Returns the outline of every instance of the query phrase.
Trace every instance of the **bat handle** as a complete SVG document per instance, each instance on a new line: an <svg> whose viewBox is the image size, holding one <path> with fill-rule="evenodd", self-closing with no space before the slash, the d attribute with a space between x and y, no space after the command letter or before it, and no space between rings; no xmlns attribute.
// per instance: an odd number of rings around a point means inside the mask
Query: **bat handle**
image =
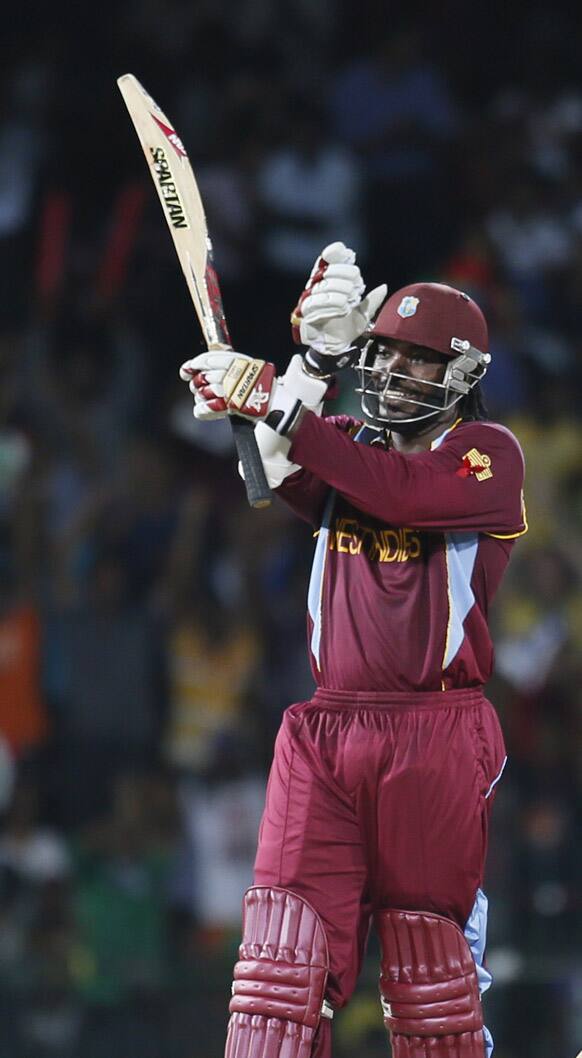
<svg viewBox="0 0 582 1058"><path fill-rule="evenodd" d="M272 501L272 494L266 479L263 466L254 435L254 427L251 422L239 416L230 416L230 422L239 459L242 465L248 501L252 508L264 508L270 506Z"/></svg>

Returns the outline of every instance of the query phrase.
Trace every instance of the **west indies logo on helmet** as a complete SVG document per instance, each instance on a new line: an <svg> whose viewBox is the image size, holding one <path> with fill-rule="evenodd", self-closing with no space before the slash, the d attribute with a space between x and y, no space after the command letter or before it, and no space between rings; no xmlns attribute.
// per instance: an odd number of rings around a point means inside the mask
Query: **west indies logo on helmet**
<svg viewBox="0 0 582 1058"><path fill-rule="evenodd" d="M431 418L435 419L461 401L484 376L490 361L487 323L480 308L468 295L452 287L438 283L423 282L409 285L393 293L384 304L375 321L365 333L357 370L359 375L362 410L368 423L377 428L392 425L404 426L408 423L414 424ZM440 353L443 358L443 372L441 381L417 380L414 375L386 369L381 366L381 360L391 355L390 341L401 341ZM396 400L414 407L410 415L391 414L388 405Z"/></svg>

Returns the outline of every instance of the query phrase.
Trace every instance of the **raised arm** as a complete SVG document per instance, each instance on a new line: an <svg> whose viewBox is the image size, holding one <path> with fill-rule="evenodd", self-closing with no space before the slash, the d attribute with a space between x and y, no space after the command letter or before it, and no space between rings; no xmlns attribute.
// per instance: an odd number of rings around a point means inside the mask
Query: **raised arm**
<svg viewBox="0 0 582 1058"><path fill-rule="evenodd" d="M392 525L439 531L447 530L478 531L503 536L520 535L526 529L522 493L524 474L523 456L515 438L504 428L493 424L465 423L450 432L439 447L431 451L409 455L360 444L328 422L307 413L293 436L289 458L332 486L357 508Z"/></svg>

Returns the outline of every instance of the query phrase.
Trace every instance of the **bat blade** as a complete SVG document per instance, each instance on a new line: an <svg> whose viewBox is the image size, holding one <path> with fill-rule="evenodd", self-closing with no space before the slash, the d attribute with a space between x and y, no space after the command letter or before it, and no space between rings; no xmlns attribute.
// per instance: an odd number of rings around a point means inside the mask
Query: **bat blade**
<svg viewBox="0 0 582 1058"><path fill-rule="evenodd" d="M207 346L211 349L232 347L223 307L218 277L213 263L212 248L203 205L195 177L183 142L168 118L133 74L124 74L117 82L138 136L163 210ZM247 494L252 507L264 507L271 503L271 495L255 440L253 426L243 418L230 417L238 454L243 466Z"/></svg>
<svg viewBox="0 0 582 1058"><path fill-rule="evenodd" d="M140 141L175 247L208 347L222 344L231 346L212 258L212 250L202 201L188 156L181 139L160 107L132 74L125 74L117 82ZM207 271L210 282L207 288Z"/></svg>

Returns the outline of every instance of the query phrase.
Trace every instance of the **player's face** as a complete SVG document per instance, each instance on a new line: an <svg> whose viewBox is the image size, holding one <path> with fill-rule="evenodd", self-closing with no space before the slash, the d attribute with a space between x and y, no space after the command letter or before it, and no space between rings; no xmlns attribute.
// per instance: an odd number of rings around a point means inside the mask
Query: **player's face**
<svg viewBox="0 0 582 1058"><path fill-rule="evenodd" d="M417 402L426 401L434 406L438 401L440 392L432 383L442 383L448 359L443 354L422 346L400 340L387 338L378 340L371 376L372 382L378 397L380 415L390 419L407 418L417 416L422 411Z"/></svg>

